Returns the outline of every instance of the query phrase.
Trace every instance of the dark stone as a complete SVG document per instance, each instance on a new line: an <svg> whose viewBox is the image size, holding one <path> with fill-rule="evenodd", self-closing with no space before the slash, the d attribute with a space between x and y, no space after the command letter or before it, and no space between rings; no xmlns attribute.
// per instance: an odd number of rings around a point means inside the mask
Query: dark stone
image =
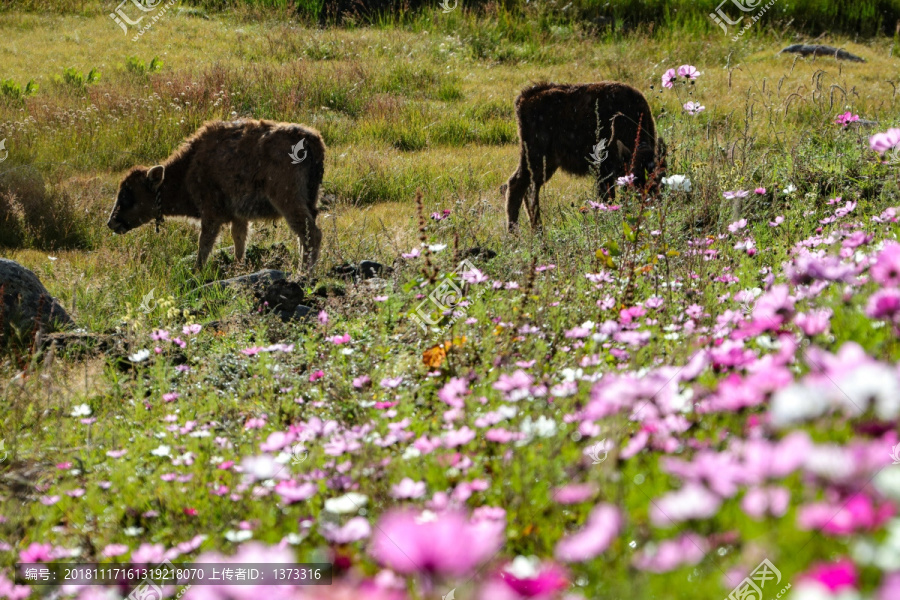
<svg viewBox="0 0 900 600"><path fill-rule="evenodd" d="M832 57L838 60L845 60L853 62L866 62L865 59L852 54L844 50L832 46L822 45L794 44L783 49L779 53L796 53L805 56L814 56Z"/></svg>
<svg viewBox="0 0 900 600"><path fill-rule="evenodd" d="M325 282L318 284L313 293L317 296L324 298L331 296L337 296L342 297L346 295L346 291L343 285L328 282Z"/></svg>
<svg viewBox="0 0 900 600"><path fill-rule="evenodd" d="M300 320L312 318L312 313L313 309L311 307L303 305L298 305L292 310L279 310L278 312L282 321L286 323L292 320L298 321Z"/></svg>
<svg viewBox="0 0 900 600"><path fill-rule="evenodd" d="M354 265L349 263L345 263L334 267L329 271L329 275L336 278L356 280L359 276L359 269Z"/></svg>
<svg viewBox="0 0 900 600"><path fill-rule="evenodd" d="M490 260L496 257L497 253L491 249L478 247L476 246L466 251L465 256L467 258L478 258L486 260Z"/></svg>
<svg viewBox="0 0 900 600"><path fill-rule="evenodd" d="M359 263L359 271L363 279L370 279L376 277L380 277L385 270L385 267L381 264L374 261L365 260Z"/></svg>
<svg viewBox="0 0 900 600"><path fill-rule="evenodd" d="M0 293L2 293L2 305L0 305L0 319L4 325L0 334L0 338L5 338L13 328L26 335L33 333L35 324L40 323L40 332L48 332L67 327L74 327L75 323L63 308L49 293L34 273L16 262L6 259L0 259Z"/></svg>
<svg viewBox="0 0 900 600"><path fill-rule="evenodd" d="M293 310L293 308L302 303L305 297L303 289L299 283L283 279L275 281L266 288L260 298L260 303L271 310Z"/></svg>

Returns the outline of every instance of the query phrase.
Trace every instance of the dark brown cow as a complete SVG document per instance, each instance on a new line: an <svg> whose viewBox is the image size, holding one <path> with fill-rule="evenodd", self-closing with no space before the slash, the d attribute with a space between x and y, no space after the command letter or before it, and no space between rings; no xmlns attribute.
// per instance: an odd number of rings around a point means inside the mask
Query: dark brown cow
<svg viewBox="0 0 900 600"><path fill-rule="evenodd" d="M318 258L322 235L316 224L318 190L323 178L325 145L316 130L296 124L247 119L232 122L214 121L206 123L161 164L151 168L135 167L126 176L120 185L117 198L107 224L115 233L121 234L153 220L159 225L164 216L186 217L200 220L199 248L196 265L200 269L205 263L223 225L230 224L238 262L243 258L250 221L284 219L301 240L306 267L311 267Z"/></svg>
<svg viewBox="0 0 900 600"><path fill-rule="evenodd" d="M520 161L517 169L501 189L506 197L509 230L515 230L523 199L528 195L529 187L534 186L533 198L526 205L533 230L540 229L539 191L542 185L547 182L558 169L577 175L597 174L597 191L600 196L614 197L616 178L633 173L635 186L655 193L660 178L665 174L665 144L657 135L650 107L643 95L630 85L614 82L562 85L550 83L540 83L522 91L515 102L520 142Z"/></svg>

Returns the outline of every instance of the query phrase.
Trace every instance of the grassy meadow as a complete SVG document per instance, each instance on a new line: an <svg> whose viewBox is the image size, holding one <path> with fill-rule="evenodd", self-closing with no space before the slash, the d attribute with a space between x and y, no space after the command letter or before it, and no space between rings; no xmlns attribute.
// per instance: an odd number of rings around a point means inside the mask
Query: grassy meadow
<svg viewBox="0 0 900 600"><path fill-rule="evenodd" d="M534 9L428 10L361 23L321 26L277 3L221 13L215 3L172 7L134 42L103 10L77 3L61 11L36 4L0 10L0 136L9 155L0 164L0 255L31 268L83 329L115 339L100 349L42 347L25 334L8 342L0 357L1 437L6 455L0 468L0 597L123 598L128 588L13 586L14 563L81 561L141 564L239 556L246 562L326 562L334 564L334 585L318 587L167 587L167 597L237 599L268 595L289 598L460 599L725 598L764 558L779 569L778 588L769 583L764 598L887 600L900 597L900 456L898 452L900 283L897 235L898 170L870 148L870 137L900 122L898 44L877 26L868 37L831 33L816 40L862 56L864 64L777 53L782 47L812 39L780 16L764 16L736 42L698 16L664 27L649 23L610 29ZM233 265L227 227L207 268L194 272L198 227L175 218L116 237L105 225L120 179L131 166L158 164L206 120L245 117L297 122L319 129L328 147L318 222L324 234L321 260L312 273L298 273L298 247L285 223L252 228L247 262ZM507 233L499 187L516 168L519 152L512 100L529 83L606 80L630 82L647 96L669 149L668 174L689 177L690 191L666 187L658 200L621 187L614 206L597 202L589 180L557 173L541 192L544 234ZM252 295L199 287L263 268L283 268L304 286L315 319L287 325L258 306ZM448 276L468 299L425 331L409 316ZM394 270L371 283L336 280L332 267L374 259ZM701 75L663 88L662 74L688 63ZM454 274L473 246L498 253ZM846 111L875 123L834 123ZM689 115L688 101L706 108Z"/></svg>

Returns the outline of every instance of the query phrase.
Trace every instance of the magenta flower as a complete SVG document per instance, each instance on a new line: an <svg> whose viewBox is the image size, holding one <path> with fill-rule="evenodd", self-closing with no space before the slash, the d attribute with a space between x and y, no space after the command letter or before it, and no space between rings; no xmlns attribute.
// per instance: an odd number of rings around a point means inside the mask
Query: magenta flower
<svg viewBox="0 0 900 600"><path fill-rule="evenodd" d="M52 544L48 543L44 544L33 542L24 550L20 552L19 558L19 562L24 563L29 563L48 562L60 557L58 552L53 548Z"/></svg>
<svg viewBox="0 0 900 600"><path fill-rule="evenodd" d="M765 195L767 191L765 187L759 187L754 190L754 192L758 195Z"/></svg>
<svg viewBox="0 0 900 600"><path fill-rule="evenodd" d="M603 553L611 544L622 528L622 518L618 509L614 505L604 503L596 506L591 512L583 529L573 534L564 537L557 543L554 553L556 559L565 562L583 562L591 559Z"/></svg>
<svg viewBox="0 0 900 600"><path fill-rule="evenodd" d="M517 556L514 560L494 575L488 583L483 587L479 596L480 600L520 600L530 598L545 600L556 597L556 593L569 587L569 583L566 570L555 563L543 563L536 557Z"/></svg>
<svg viewBox="0 0 900 600"><path fill-rule="evenodd" d="M840 125L845 128L849 126L850 123L854 122L859 121L860 117L856 114L854 114L850 111L846 112L836 116L833 123Z"/></svg>
<svg viewBox="0 0 900 600"><path fill-rule="evenodd" d="M692 65L686 64L679 67L677 71L678 76L686 78L690 80L695 80L701 73Z"/></svg>
<svg viewBox="0 0 900 600"><path fill-rule="evenodd" d="M347 333L340 336L333 336L326 339L333 344L338 345L350 342L352 337Z"/></svg>
<svg viewBox="0 0 900 600"><path fill-rule="evenodd" d="M436 514L427 511L423 513L395 510L384 515L379 522L368 551L381 564L401 574L415 573L451 577L462 577L470 574L480 565L491 558L503 545L505 524L500 521L483 520L478 522L470 521L463 512L449 511Z"/></svg>
<svg viewBox="0 0 900 600"><path fill-rule="evenodd" d="M317 370L310 374L309 379L310 382L314 382L323 377L325 376L324 371L321 370Z"/></svg>
<svg viewBox="0 0 900 600"><path fill-rule="evenodd" d="M314 496L317 491L317 486L310 482L299 484L293 480L286 480L278 483L275 487L275 491L281 498L284 504L292 504L298 502L305 501Z"/></svg>
<svg viewBox="0 0 900 600"><path fill-rule="evenodd" d="M667 88L671 88L674 86L674 82L677 77L676 69L669 69L662 75L662 83L663 87Z"/></svg>
<svg viewBox="0 0 900 600"><path fill-rule="evenodd" d="M858 580L858 575L854 565L848 558L843 558L836 563L832 564L825 564L821 563L817 564L805 574L801 576L804 581L813 581L821 585L826 588L831 592L837 592L844 588L855 588Z"/></svg>
<svg viewBox="0 0 900 600"><path fill-rule="evenodd" d="M883 320L894 320L900 313L900 291L896 288L886 288L878 291L869 298L865 311L867 316L874 319Z"/></svg>
<svg viewBox="0 0 900 600"><path fill-rule="evenodd" d="M893 242L888 242L878 254L874 265L870 268L870 272L874 280L882 285L896 287L900 286L900 244Z"/></svg>
<svg viewBox="0 0 900 600"><path fill-rule="evenodd" d="M454 408L460 408L464 407L464 397L470 393L466 379L457 377L452 377L438 392L438 397L441 401Z"/></svg>
<svg viewBox="0 0 900 600"><path fill-rule="evenodd" d="M795 324L808 336L818 335L827 331L832 313L831 309L818 309L811 310L807 313L798 313L794 319Z"/></svg>
<svg viewBox="0 0 900 600"><path fill-rule="evenodd" d="M881 154L900 145L900 129L893 128L883 133L878 133L870 137L870 148L879 154Z"/></svg>

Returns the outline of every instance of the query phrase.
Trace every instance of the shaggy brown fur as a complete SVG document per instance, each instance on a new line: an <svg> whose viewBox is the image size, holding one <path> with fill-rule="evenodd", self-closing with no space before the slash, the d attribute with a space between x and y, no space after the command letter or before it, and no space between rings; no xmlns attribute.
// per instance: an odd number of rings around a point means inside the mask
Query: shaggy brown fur
<svg viewBox="0 0 900 600"><path fill-rule="evenodd" d="M597 173L597 193L603 196L614 197L615 178L634 172L636 187L655 193L660 178L665 174L665 146L661 138L657 139L654 121L647 101L639 91L626 84L614 82L562 85L550 83L540 83L522 91L515 102L520 142L520 164L501 191L506 197L509 230L515 230L522 202L533 184L535 193L526 206L533 229L540 229L539 193L541 186L549 180L557 169L577 175L587 175L593 171ZM597 143L606 139L607 157L597 166L592 166L591 156Z"/></svg>
<svg viewBox="0 0 900 600"><path fill-rule="evenodd" d="M179 216L201 220L197 268L204 266L223 225L230 223L237 261L243 260L250 221L284 219L300 239L307 268L317 261L322 235L316 224L318 190L323 177L325 145L316 130L296 124L247 119L231 122L214 121L206 123L162 164L151 168L135 167L123 179L107 225L118 235L163 216ZM291 157L292 148L303 139L305 144L295 155L302 160L296 165Z"/></svg>

